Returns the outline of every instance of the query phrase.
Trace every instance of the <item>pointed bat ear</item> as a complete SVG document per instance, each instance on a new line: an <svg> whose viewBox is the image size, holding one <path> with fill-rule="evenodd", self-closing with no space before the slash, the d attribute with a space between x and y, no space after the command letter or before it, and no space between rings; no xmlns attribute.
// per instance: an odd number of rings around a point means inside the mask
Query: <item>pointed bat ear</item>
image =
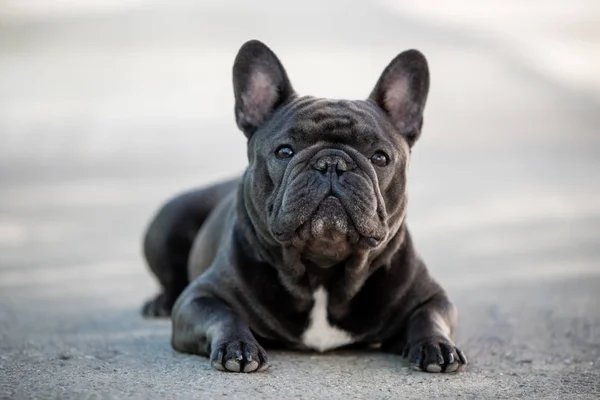
<svg viewBox="0 0 600 400"><path fill-rule="evenodd" d="M233 68L233 81L235 100L235 114L237 125L248 138L270 117L274 110L294 98L295 94L285 70L276 55L264 44L256 39L244 44L240 49L235 60Z"/></svg>
<svg viewBox="0 0 600 400"><path fill-rule="evenodd" d="M384 70L369 98L386 112L393 124L412 146L420 136L423 120L423 113L429 89L429 71L427 61L423 54L416 50L408 50L398 55Z"/></svg>

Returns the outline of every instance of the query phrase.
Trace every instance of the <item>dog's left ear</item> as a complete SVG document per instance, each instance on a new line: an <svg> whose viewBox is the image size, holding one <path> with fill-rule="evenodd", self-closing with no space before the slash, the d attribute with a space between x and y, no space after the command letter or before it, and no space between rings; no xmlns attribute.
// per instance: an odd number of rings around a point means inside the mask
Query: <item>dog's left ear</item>
<svg viewBox="0 0 600 400"><path fill-rule="evenodd" d="M427 61L423 54L416 50L408 50L398 55L384 70L369 98L385 111L395 126L408 142L411 147L420 136L423 120L423 113L429 89L429 73Z"/></svg>
<svg viewBox="0 0 600 400"><path fill-rule="evenodd" d="M235 100L235 114L237 125L248 138L270 117L274 110L292 99L295 94L285 70L276 55L264 44L257 40L251 40L241 47L235 60L233 68L233 81Z"/></svg>

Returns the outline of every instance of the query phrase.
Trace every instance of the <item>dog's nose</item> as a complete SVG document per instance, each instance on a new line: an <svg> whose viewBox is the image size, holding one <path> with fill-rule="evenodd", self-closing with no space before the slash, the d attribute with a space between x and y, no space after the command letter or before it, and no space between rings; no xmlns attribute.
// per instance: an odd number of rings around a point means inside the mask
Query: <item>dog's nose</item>
<svg viewBox="0 0 600 400"><path fill-rule="evenodd" d="M320 157L316 162L313 163L313 168L318 171L324 174L335 171L339 175L349 170L349 164L343 157L336 155L328 155Z"/></svg>

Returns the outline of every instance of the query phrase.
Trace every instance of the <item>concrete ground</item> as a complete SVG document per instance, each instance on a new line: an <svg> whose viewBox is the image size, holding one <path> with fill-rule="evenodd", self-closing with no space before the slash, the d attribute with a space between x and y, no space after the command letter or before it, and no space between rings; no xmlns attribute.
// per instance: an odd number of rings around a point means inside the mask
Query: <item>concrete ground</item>
<svg viewBox="0 0 600 400"><path fill-rule="evenodd" d="M457 1L451 10L440 3L340 1L267 2L158 0L87 1L0 0L0 398L369 398L598 398L600 394L600 92L598 77L598 7L593 1L519 2L515 0L485 2ZM400 358L377 353L345 352L318 354L271 351L272 368L261 374L238 375L213 371L204 358L179 354L171 350L169 321L144 321L138 313L142 302L158 291L141 258L140 241L144 227L157 207L173 193L238 173L245 165L244 141L233 121L230 68L238 47L251 37L263 40L278 53L299 93L336 97L365 98L385 65L401 50L415 46L429 57L433 81L423 137L415 148L410 177L409 223L419 251L457 304L461 315L456 339L471 361L466 372L450 376L412 372Z"/></svg>

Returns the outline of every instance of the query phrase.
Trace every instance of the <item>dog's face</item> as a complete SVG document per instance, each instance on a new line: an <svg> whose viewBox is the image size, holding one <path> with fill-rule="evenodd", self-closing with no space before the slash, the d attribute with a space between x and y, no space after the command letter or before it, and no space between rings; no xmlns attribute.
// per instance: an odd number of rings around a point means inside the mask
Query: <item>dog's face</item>
<svg viewBox="0 0 600 400"><path fill-rule="evenodd" d="M249 168L245 176L246 206L255 229L267 242L298 248L304 258L321 267L326 267L342 261L354 252L380 248L396 233L403 221L406 209L406 175L411 147L420 135L429 82L427 63L422 54L414 50L402 53L394 59L384 71L369 98L363 101L335 100L296 96L282 65L273 52L260 42L251 40L241 48L234 65L234 84L237 124L248 138Z"/></svg>

